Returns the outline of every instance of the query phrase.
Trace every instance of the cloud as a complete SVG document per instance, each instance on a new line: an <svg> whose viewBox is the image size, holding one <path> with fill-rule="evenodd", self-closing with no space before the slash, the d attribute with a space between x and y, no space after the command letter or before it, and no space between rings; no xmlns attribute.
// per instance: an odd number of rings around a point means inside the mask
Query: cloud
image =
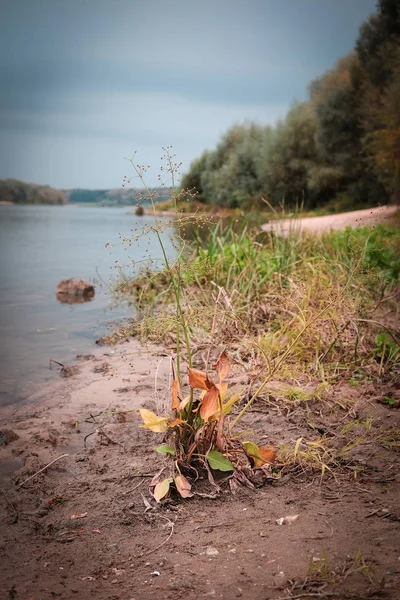
<svg viewBox="0 0 400 600"><path fill-rule="evenodd" d="M308 83L353 46L359 23L374 9L375 0L354 0L350 3L336 0L298 0L290 2L271 0L172 0L168 2L157 0L69 0L65 2L50 0L3 0L0 36L0 177L14 176L33 181L51 183L56 186L114 187L120 180L120 165L124 155L136 149L148 157L143 161L153 164L159 160L160 146L172 144L186 165L205 148L213 148L222 133L235 122L253 120L271 124L284 115L294 98L304 100Z"/></svg>
<svg viewBox="0 0 400 600"><path fill-rule="evenodd" d="M134 94L111 94L98 97L93 93L80 96L76 111L62 114L56 111L38 115L35 111L8 111L0 122L6 137L2 140L9 150L2 160L0 176L8 170L16 174L23 164L28 181L45 181L40 179L47 172L46 182L61 187L118 187L126 169L123 158L138 150L140 162L152 165L149 184L156 185L162 146L171 145L186 168L194 157L207 148L216 144L221 134L235 122L242 122L244 113L247 118L260 123L273 123L285 114L288 105L256 106L225 106L197 101L189 101L177 94L149 94L141 92Z"/></svg>

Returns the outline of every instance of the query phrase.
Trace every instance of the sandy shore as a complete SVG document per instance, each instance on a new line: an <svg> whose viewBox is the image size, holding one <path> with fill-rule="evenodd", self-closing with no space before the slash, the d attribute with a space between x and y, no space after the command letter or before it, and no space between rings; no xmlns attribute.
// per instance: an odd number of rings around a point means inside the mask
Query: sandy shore
<svg viewBox="0 0 400 600"><path fill-rule="evenodd" d="M0 429L11 429L19 438L11 444L2 446L1 451L0 476L0 486L8 483L15 468L20 466L16 458L34 444L38 443L43 451L43 441L47 440L48 446L43 456L44 460L52 460L55 448L64 451L81 448L83 436L93 430L93 423L84 422L93 414L98 414L104 411L133 411L127 414L128 419L137 423L138 408L155 399L157 385L157 396L161 398L168 388L169 360L162 351L155 347L143 348L136 339L112 347L96 347L92 354L75 361L79 373L70 377L62 377L43 386L40 391L23 402L0 408ZM71 433L80 433L71 437Z"/></svg>
<svg viewBox="0 0 400 600"><path fill-rule="evenodd" d="M40 393L18 407L8 407L2 411L1 479L0 486L0 598L23 600L91 600L165 600L209 598L253 600L287 598L295 580L300 582L294 597L319 595L321 581L309 577L310 563L324 567L324 556L329 557L329 573L323 587L342 599L369 598L394 599L400 584L400 566L395 536L398 525L399 458L397 454L370 441L367 446L359 445L346 460L353 460L355 473L338 470L335 478L303 473L254 490L243 488L234 496L227 489L214 499L196 497L182 502L173 497L163 504L155 504L147 486L153 475L166 465L165 458L153 452L161 436L140 428L139 405L166 414L160 405L171 402L168 387L168 361L157 348L144 349L134 339L115 348L97 348L92 359L81 361L78 375L46 385ZM330 412L329 403L338 393L353 409L360 423L373 415L375 427L388 431L398 423L397 411L375 401L398 392L386 384L377 389L368 384L354 388L342 386L328 392L327 403L318 402L314 416L304 415L300 407L288 416L277 408L254 404L242 424L256 442L294 445L299 438L306 440L314 435L306 424L311 417L318 428L334 429L339 438L346 419L354 420L351 414ZM276 525L285 515L300 515L293 525ZM17 436L4 441L5 429Z"/></svg>
<svg viewBox="0 0 400 600"><path fill-rule="evenodd" d="M344 213L315 217L284 219L270 222L262 226L263 231L270 231L275 229L283 233L287 233L292 230L303 230L315 233L324 233L332 230L343 229L348 226L352 227L365 226L371 226L383 223L388 223L393 217L400 207L394 206L382 206L382 207L366 209Z"/></svg>

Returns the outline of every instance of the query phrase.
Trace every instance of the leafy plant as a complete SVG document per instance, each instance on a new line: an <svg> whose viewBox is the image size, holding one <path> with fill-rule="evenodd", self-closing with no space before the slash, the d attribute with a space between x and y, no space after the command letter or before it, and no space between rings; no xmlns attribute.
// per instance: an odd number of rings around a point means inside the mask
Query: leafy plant
<svg viewBox="0 0 400 600"><path fill-rule="evenodd" d="M226 379L230 371L230 362L226 353L222 351L215 365L216 378L211 377L209 373L192 368L188 370L189 395L183 396L181 382L177 377L173 380L171 391L171 413L167 416L161 416L143 408L139 409L143 422L142 427L154 432L164 434L162 444L155 449L158 453L165 454L169 460L169 465L156 475L150 485L154 498L158 502L168 495L172 484L181 497L186 498L193 496L191 480L198 481L201 470L208 472L208 479L216 492L220 490L219 484L215 481L213 472L229 473L228 479L232 492L239 484L254 488L254 482L271 477L271 466L276 460L277 448L270 446L259 446L253 442L247 441L242 442L231 437L225 419L240 398L240 394L229 395ZM256 469L262 475L255 474Z"/></svg>

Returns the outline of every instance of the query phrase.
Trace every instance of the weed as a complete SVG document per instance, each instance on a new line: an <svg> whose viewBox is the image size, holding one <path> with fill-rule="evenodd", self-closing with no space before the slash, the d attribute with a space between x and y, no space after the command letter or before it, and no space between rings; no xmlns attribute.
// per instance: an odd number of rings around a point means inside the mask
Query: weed
<svg viewBox="0 0 400 600"><path fill-rule="evenodd" d="M142 408L143 427L164 435L157 452L167 455L167 465L152 482L153 495L159 502L174 488L185 498L199 492L192 489L192 484L201 479L200 472L205 472L215 492L220 489L214 472L225 472L232 490L239 484L254 486L256 481L272 477L271 464L275 461L276 450L240 440L232 431L257 399L262 398L273 380L286 382L285 403L308 406L312 400L321 401L323 391L333 382L349 381L354 384L369 378L388 377L400 363L396 332L379 321L379 311L382 307L391 308L400 271L400 260L396 246L400 234L389 227L332 232L320 238L300 233L294 225L288 235L265 233L232 224L213 223L209 215L183 213L182 203L190 192L175 190L175 180L179 167L168 147L165 151L166 170L171 178L171 200L175 213L177 259L169 260L161 233L172 224L160 220L155 194L147 189L155 221L138 236L151 232L158 238L162 256L161 267L153 270L147 264L135 279L120 281L119 292L127 293L141 311L141 319L131 327L143 337L161 341L174 350L171 405L155 413ZM372 429L372 419L357 425L364 431L339 450L332 449L324 436L313 440L298 439L294 447L282 446L279 457L282 468L319 471L321 478L341 465L354 446L363 443L363 435ZM225 352L220 353L215 365L217 377L213 379L209 373L209 360L214 359L217 347L230 348L232 355L248 376L251 392L229 395L226 381L231 365ZM136 177L143 181L146 168L131 161ZM246 401L229 424L226 416L246 397ZM183 383L184 363L188 366L189 388ZM187 240L188 230L193 227L194 240ZM304 392L304 384L312 384L313 392Z"/></svg>
<svg viewBox="0 0 400 600"><path fill-rule="evenodd" d="M307 575L309 577L314 577L316 576L321 579L325 579L332 578L333 574L328 554L323 547L321 552L322 556L321 558L311 557L310 560Z"/></svg>
<svg viewBox="0 0 400 600"><path fill-rule="evenodd" d="M230 370L230 363L225 351L219 357L215 366L217 382L207 373L189 367L189 384L191 392L198 389L200 393L193 398L190 393L183 397L180 381L175 377L172 386L172 395L171 412L169 416L161 416L143 408L139 410L144 424L140 426L155 432L164 434L162 444L155 449L159 453L164 454L170 458L169 466L164 468L155 476L150 485L154 497L158 502L168 494L172 483L181 497L188 498L199 492L193 492L189 477L197 481L202 470L207 470L209 481L217 494L221 487L215 480L211 470L229 473L228 477L230 488L234 492L239 485L246 485L253 489L255 481L259 482L271 476L271 464L275 462L277 449L273 447L263 447L249 441L240 441L230 436L225 427L225 419L240 398L240 394L228 395L228 386L226 379ZM168 468L168 475L163 474Z"/></svg>

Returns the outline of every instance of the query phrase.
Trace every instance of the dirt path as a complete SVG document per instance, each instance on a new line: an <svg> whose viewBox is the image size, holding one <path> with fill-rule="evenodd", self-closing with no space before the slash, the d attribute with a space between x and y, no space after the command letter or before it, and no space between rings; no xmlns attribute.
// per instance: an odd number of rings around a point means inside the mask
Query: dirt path
<svg viewBox="0 0 400 600"><path fill-rule="evenodd" d="M255 402L243 425L257 442L293 445L302 436L303 442L324 439L330 447L348 447L332 476L328 470L324 476L304 466L260 489L243 489L234 496L226 491L214 500L197 498L156 505L148 491L149 476L164 464L164 459L152 451L159 438L139 426L138 406L153 408L168 396L168 363L153 348L149 353L133 341L117 347L110 355L108 348L99 350L90 360L81 362L80 375L51 384L31 402L15 410L4 411L1 429L13 430L19 437L1 446L2 465L0 487L0 599L9 600L91 599L104 600L148 600L213 598L255 600L298 598L380 599L393 600L400 597L399 496L400 485L398 445L389 433L399 428L399 390L389 383L350 386L345 380L325 392L323 401L281 403L280 384L271 385L270 403ZM68 455L26 483L22 483L63 453ZM278 525L276 520L287 515L300 515L292 525ZM384 400L386 396L396 399L391 408Z"/></svg>
<svg viewBox="0 0 400 600"><path fill-rule="evenodd" d="M383 207L374 208L318 217L311 217L295 219L285 219L271 222L263 225L262 228L265 232L276 228L285 233L291 230L305 230L314 233L323 233L332 230L343 229L348 226L353 227L372 225L389 222L398 210L398 206L381 206Z"/></svg>

